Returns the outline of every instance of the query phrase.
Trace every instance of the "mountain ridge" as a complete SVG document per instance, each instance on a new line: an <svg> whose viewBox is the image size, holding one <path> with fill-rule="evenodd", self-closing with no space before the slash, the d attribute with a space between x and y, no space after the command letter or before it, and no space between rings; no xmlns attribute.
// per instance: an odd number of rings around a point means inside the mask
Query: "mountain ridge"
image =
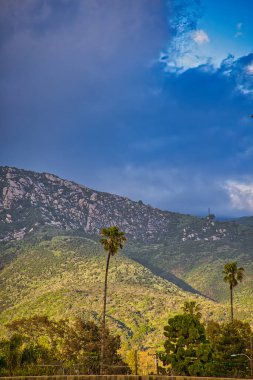
<svg viewBox="0 0 253 380"><path fill-rule="evenodd" d="M0 225L5 232L9 232L6 237L0 236L1 241L7 241L22 238L39 224L48 224L63 228L75 230L82 230L89 233L98 233L101 228L115 224L119 225L131 238L140 240L159 238L159 234L165 233L170 222L169 217L177 219L179 214L160 210L144 204L140 201L136 202L124 197L91 189L48 173L40 173L7 167L0 167ZM17 226L17 231L11 231L11 226L14 221ZM23 214L18 216L18 209ZM22 223L22 219L29 225ZM24 219L24 211L26 214Z"/></svg>
<svg viewBox="0 0 253 380"><path fill-rule="evenodd" d="M180 287L182 291L187 291L194 295L200 294L209 299L224 303L229 299L227 286L222 282L222 272L225 262L236 261L245 268L245 281L237 288L235 301L240 307L240 314L250 322L253 314L253 265L253 226L249 223L239 223L235 221L216 221L213 215L202 218L160 210L140 202L136 202L124 197L94 190L48 173L41 173L0 166L0 268L8 267L18 260L20 249L14 249L12 243L26 241L33 247L41 241L51 241L56 235L71 235L77 238L75 246L81 236L98 242L100 228L112 225L118 225L120 229L126 233L128 240L124 251L127 257L151 271L152 275L157 275L163 280Z"/></svg>
<svg viewBox="0 0 253 380"><path fill-rule="evenodd" d="M87 187L45 172L41 173L6 166L0 168L0 241L8 241L22 238L36 229L40 225L50 225L59 228L93 234L98 234L101 228L117 224L132 240L149 241L161 241L175 237L182 241L193 240L197 241L204 240L231 240L237 234L237 222L216 222L211 214L204 218L157 209L140 201L136 202L126 197L91 189ZM229 225L229 230L225 227Z"/></svg>

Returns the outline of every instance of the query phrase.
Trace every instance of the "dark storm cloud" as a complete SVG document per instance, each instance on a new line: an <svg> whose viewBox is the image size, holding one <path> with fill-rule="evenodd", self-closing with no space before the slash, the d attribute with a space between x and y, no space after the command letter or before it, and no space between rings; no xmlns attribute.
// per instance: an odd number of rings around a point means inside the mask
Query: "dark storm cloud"
<svg viewBox="0 0 253 380"><path fill-rule="evenodd" d="M179 75L168 73L159 77L160 81L160 91L156 92L152 104L152 111L149 116L150 125L146 119L146 129L148 136L136 136L136 140L129 148L130 156L128 164L114 172L115 168L111 168L113 174L105 180L101 174L98 183L108 190L113 187L117 193L124 193L137 200L141 199L160 207L189 213L193 208L196 214L211 207L218 215L235 215L243 209L231 206L231 195L235 189L242 188L249 189L253 180L252 174L253 152L253 127L249 115L251 111L253 94L249 92L251 79L249 71L252 60L252 53L247 56L237 59L230 57L224 60L220 68L216 69L211 65L203 65L194 69L190 69ZM252 209L246 208L243 213L251 213ZM248 197L241 191L240 195L243 199ZM242 204L247 206L250 202L244 200Z"/></svg>
<svg viewBox="0 0 253 380"><path fill-rule="evenodd" d="M115 100L119 99L123 104L135 96L134 90L140 91L138 84L143 77L142 71L147 67L162 45L164 30L162 12L163 8L158 1L130 1L126 2L110 1L75 1L63 2L40 1L8 2L4 3L6 9L5 20L5 30L8 37L3 45L1 53L1 71L4 76L2 83L5 98L10 106L16 107L21 114L35 107L36 113L46 117L45 128L49 118L57 121L61 120L60 109L70 109L72 118L74 111L87 110L91 113L110 108ZM68 13L71 17L67 18Z"/></svg>
<svg viewBox="0 0 253 380"><path fill-rule="evenodd" d="M161 51L177 56L182 52L180 44L177 50L175 41L183 34L196 29L198 19L202 10L200 1L180 1L166 2L154 0L79 0L43 0L2 0L1 5L1 43L0 60L1 132L0 151L2 163L39 171L48 171L98 189L129 196L137 200L141 199L158 207L193 213L205 212L210 206L216 214L233 214L237 212L236 206L231 206L231 195L241 193L251 186L251 176L253 160L253 129L248 116L252 111L252 54L236 59L228 57L218 69L209 64L182 71L169 72L159 58Z"/></svg>
<svg viewBox="0 0 253 380"><path fill-rule="evenodd" d="M44 156L51 161L55 154L55 161L67 153L71 157L85 151L90 160L105 159L113 143L111 137L113 133L114 139L125 140L126 131L130 137L136 127L132 123L131 112L139 113L149 89L149 81L148 72L150 64L161 48L167 36L165 32L166 19L163 4L159 1L130 1L126 2L112 1L30 1L7 1L3 3L3 18L5 40L2 47L0 59L1 63L2 134L3 154L8 157L9 151L14 149L18 157L24 148L33 155L37 148L38 155L37 162Z"/></svg>
<svg viewBox="0 0 253 380"><path fill-rule="evenodd" d="M80 7L80 0L56 0L52 1L48 0L22 0L22 2L19 0L1 0L0 25L0 40L2 44L6 43L14 34L18 34L26 30L37 36L41 36L44 34L49 33L59 28L63 28L75 21Z"/></svg>

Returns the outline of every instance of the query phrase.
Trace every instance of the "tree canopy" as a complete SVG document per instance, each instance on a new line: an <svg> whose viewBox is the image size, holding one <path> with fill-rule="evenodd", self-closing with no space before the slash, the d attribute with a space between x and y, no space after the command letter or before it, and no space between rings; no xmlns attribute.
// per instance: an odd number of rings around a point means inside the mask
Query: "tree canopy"
<svg viewBox="0 0 253 380"><path fill-rule="evenodd" d="M250 341L252 332L249 324L238 320L231 322L221 324L211 321L207 324L206 333L213 350L213 375L220 376L243 377L250 374L250 365L249 360L245 355L251 356Z"/></svg>
<svg viewBox="0 0 253 380"><path fill-rule="evenodd" d="M178 315L168 320L168 325L164 327L164 334L167 339L164 344L165 353L161 354L160 358L163 362L164 365L171 364L171 373L177 375L205 375L207 371L208 363L211 359L211 349L205 335L205 328L196 315L184 314L182 315Z"/></svg>
<svg viewBox="0 0 253 380"><path fill-rule="evenodd" d="M100 356L101 328L92 321L85 321L80 318L76 318L72 321L64 319L58 321L54 321L45 316L35 316L30 318L24 318L13 322L8 325L10 333L14 332L9 339L2 339L0 342L0 355L1 373L6 374L25 374L31 365L33 365L33 374L43 374L43 365L50 365L61 368L67 371L81 365L81 369L82 373L93 374L99 374ZM120 347L120 340L119 336L112 336L107 328L105 334L104 365L110 369L110 373L128 373L129 369L117 352ZM45 366L44 371L49 369Z"/></svg>

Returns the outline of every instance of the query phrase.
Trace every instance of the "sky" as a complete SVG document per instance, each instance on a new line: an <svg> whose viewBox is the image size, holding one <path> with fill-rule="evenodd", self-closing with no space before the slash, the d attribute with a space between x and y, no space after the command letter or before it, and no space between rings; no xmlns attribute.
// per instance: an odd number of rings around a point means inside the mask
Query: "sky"
<svg viewBox="0 0 253 380"><path fill-rule="evenodd" d="M97 190L118 194L166 210L205 216L209 208L217 217L235 217L253 214L253 117L253 54L253 0L15 0L0 0L0 164L42 172L49 172Z"/></svg>

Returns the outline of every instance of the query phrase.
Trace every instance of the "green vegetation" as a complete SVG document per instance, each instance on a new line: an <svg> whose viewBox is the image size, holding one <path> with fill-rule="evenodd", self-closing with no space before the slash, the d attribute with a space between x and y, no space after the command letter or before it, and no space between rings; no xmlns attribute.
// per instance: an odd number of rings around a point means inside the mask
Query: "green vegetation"
<svg viewBox="0 0 253 380"><path fill-rule="evenodd" d="M206 329L207 321L214 320L222 326L229 320L229 294L221 273L229 253L229 247L217 253L219 247L216 242L208 242L209 248L200 242L186 242L173 246L174 252L169 243L144 244L139 242L128 241L121 254L116 256L110 263L106 315L108 328L115 335L120 335L122 344L119 352L125 361L132 362L130 352L147 352L151 346L159 351L163 343L163 327L168 319L177 316L184 305L184 314L200 318L200 306L202 319ZM78 318L101 325L103 313L103 296L106 259L98 238L71 236L65 231L65 236L54 236L56 231L46 228L37 235L33 235L30 239L4 244L0 247L0 256L2 268L0 274L0 333L5 339L10 338L5 324L21 318L30 318L36 315L46 315L55 322L68 318L72 324ZM245 322L252 322L252 268L252 264L249 253L239 256L245 270L245 279L234 296L234 312ZM200 289L202 294L216 294L222 302L213 301L196 292ZM229 257L238 258L238 252L235 248ZM199 251L205 249L205 260ZM232 358L234 363L244 358ZM198 244L195 253L193 243ZM205 332L206 338L210 344L210 339ZM184 251L189 248L187 256ZM209 252L215 247L216 251Z"/></svg>
<svg viewBox="0 0 253 380"><path fill-rule="evenodd" d="M101 330L94 322L90 321L86 322L79 318L76 318L72 321L62 319L56 322L51 320L45 316L33 316L35 317L17 320L8 325L8 330L14 333L7 339L0 340L0 375L12 375L10 376L31 374L35 375L48 374L52 374L56 370L68 373L74 370L80 370L84 373L98 374L100 367L100 352ZM117 352L120 347L120 340L119 336L112 336L107 329L104 333L104 372L112 374L115 373L129 373L129 369Z"/></svg>
<svg viewBox="0 0 253 380"><path fill-rule="evenodd" d="M229 289L222 279L222 271L225 264L232 261L238 261L245 270L244 280L234 295L234 306L235 318L239 318L252 324L253 306L253 255L252 244L248 244L250 238L249 231L243 225L241 232L245 231L245 240L239 241L234 240L220 241L188 241L180 242L171 239L163 242L145 244L138 242L135 243L129 242L126 249L127 255L151 270L155 274L177 285L182 289L198 294L201 294L220 303L226 307L230 314ZM208 317L212 318L212 314ZM251 239L253 235L251 232Z"/></svg>
<svg viewBox="0 0 253 380"><path fill-rule="evenodd" d="M0 318L2 334L6 334L3 325L17 318L29 317L36 314L58 319L74 316L84 317L101 323L102 311L105 259L101 245L96 241L86 238L63 236L31 243L22 241L9 244L1 252L5 255L14 255L12 261L5 265L0 274ZM109 271L110 279L108 290L107 312L108 326L114 333L122 335L122 349L125 351L133 347L137 349L156 345L161 347L163 336L162 327L169 315L173 316L178 313L186 300L192 298L202 306L203 319L211 319L215 313L216 320L223 320L228 318L225 307L219 304L198 295L193 296L179 288L170 282L156 275L146 267L126 257L126 248L123 254L116 256L110 265Z"/></svg>
<svg viewBox="0 0 253 380"><path fill-rule="evenodd" d="M253 335L249 324L237 320L220 324L211 320L206 323L200 321L199 307L193 302L187 302L184 308L185 312L169 319L168 324L164 328L164 334L166 338L164 345L165 351L159 354L160 359L167 368L165 372L171 375L239 377L245 378L252 375L251 360L252 341Z"/></svg>
<svg viewBox="0 0 253 380"><path fill-rule="evenodd" d="M248 376L252 375L251 368L251 364L248 357L252 356L252 344L253 334L249 324L235 319L233 322L228 322L220 324L213 321L209 321L206 327L206 334L212 348L213 353L212 372L215 376L238 377L244 378Z"/></svg>
<svg viewBox="0 0 253 380"><path fill-rule="evenodd" d="M46 173L41 174L0 166L0 192L3 206L0 211L0 332L2 337L1 346L0 364L11 373L22 367L38 364L38 360L47 361L46 356L50 345L39 342L30 342L29 333L18 331L10 335L10 325L20 326L20 319L35 322L36 315L47 316L49 326L63 327L75 342L74 336L68 330L78 322L94 324L92 331L102 335L102 368L104 363L105 324L115 336L119 334L121 339L120 355L136 368L138 352L142 354L142 361L148 360L148 353L152 346L152 355L163 346L163 327L169 318L168 333L178 334L167 346L165 363L173 364L175 372L191 374L212 373L231 375L246 375L248 370L246 363L249 348L246 337L253 322L253 236L252 217L219 223L209 211L208 217L202 218L159 210L143 203L114 195L95 191ZM229 358L225 356L229 352L238 356L230 358L235 364L240 361L237 369L222 366ZM123 245L125 238L120 229L126 232L128 240L121 254L109 260ZM103 229L103 237L99 240L98 232L102 226L120 226ZM67 367L67 362L57 354L55 360ZM234 288L242 279L243 268L245 273L243 282L234 294ZM184 337L184 350L177 344ZM108 252L106 265L103 248ZM62 341L58 339L59 346L63 351ZM240 350L246 356L238 358ZM224 282L221 276L224 267ZM183 306L184 315L179 314ZM237 268L238 261L243 267ZM236 341L231 340L234 335Z"/></svg>
<svg viewBox="0 0 253 380"><path fill-rule="evenodd" d="M170 374L193 376L203 376L210 371L209 367L212 356L212 352L205 335L205 328L196 315L184 314L182 315L178 315L168 320L168 325L163 329L165 330L164 334L167 339L164 344L165 350L165 354L161 354L160 357L164 365L171 364Z"/></svg>
<svg viewBox="0 0 253 380"><path fill-rule="evenodd" d="M200 311L201 309L200 305L195 302L197 301L185 301L183 308L182 308L184 313L189 315L194 316L199 319L200 319L202 315Z"/></svg>
<svg viewBox="0 0 253 380"><path fill-rule="evenodd" d="M229 284L230 294L231 314L231 322L233 323L234 318L233 307L233 290L238 284L238 282L242 282L244 273L244 268L240 267L239 269L237 266L237 262L229 262L231 263L226 263L224 266L223 274L225 275L224 278L224 282L228 283Z"/></svg>

